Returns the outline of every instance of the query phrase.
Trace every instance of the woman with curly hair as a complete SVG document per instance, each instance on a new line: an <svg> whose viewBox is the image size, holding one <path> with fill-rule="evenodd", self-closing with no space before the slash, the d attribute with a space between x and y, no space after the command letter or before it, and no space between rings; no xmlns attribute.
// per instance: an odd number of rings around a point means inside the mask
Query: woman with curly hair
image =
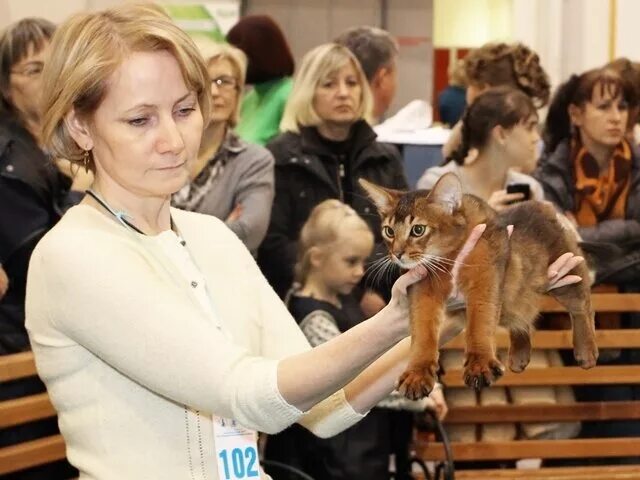
<svg viewBox="0 0 640 480"><path fill-rule="evenodd" d="M550 96L550 82L547 74L541 65L538 54L523 44L490 43L473 50L465 57L465 71L468 84L466 92L467 105L470 105L479 94L493 87L507 86L515 88L521 91L531 98L536 108L541 108L548 103ZM448 141L443 147L443 157L448 158L458 147L461 140L462 123L458 122L454 127Z"/></svg>

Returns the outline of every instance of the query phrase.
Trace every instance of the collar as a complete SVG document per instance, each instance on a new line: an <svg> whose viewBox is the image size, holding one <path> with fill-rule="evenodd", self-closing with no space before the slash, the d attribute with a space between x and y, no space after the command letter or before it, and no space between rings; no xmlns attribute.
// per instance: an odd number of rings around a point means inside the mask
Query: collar
<svg viewBox="0 0 640 480"><path fill-rule="evenodd" d="M352 146L349 150L349 156L354 157L361 151L375 141L377 135L365 120L359 120L352 125L350 133L349 140ZM301 144L303 152L315 154L322 156L333 156L333 152L323 140L316 127L300 127Z"/></svg>

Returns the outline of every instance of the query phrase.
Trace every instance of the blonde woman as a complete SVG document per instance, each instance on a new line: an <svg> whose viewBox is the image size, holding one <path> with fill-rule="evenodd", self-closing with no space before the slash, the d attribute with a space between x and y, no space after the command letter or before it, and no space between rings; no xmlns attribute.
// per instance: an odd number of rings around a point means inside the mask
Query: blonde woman
<svg viewBox="0 0 640 480"><path fill-rule="evenodd" d="M103 11L77 14L61 25L52 39L51 58L43 73L43 142L54 154L95 171L95 181L82 203L70 209L33 251L27 284L26 323L38 370L55 408L69 461L79 469L82 480L139 479L169 480L238 478L259 476L254 430L273 434L298 421L318 436L332 436L357 422L390 391L408 356L408 285L423 278L425 271L411 271L396 282L390 303L379 314L313 349L257 268L255 261L237 237L215 217L170 208L170 197L188 183L211 107L210 77L201 55L189 37L156 8L126 4Z"/></svg>
<svg viewBox="0 0 640 480"><path fill-rule="evenodd" d="M304 56L284 113L281 125L282 134L267 145L276 160L276 191L269 229L259 252L259 262L264 273L276 291L283 297L292 285L298 235L311 210L322 201L331 198L337 199L349 205L365 219L376 237L376 243L381 242L379 218L375 209L357 183L358 178L368 179L377 184L392 188L407 189L407 184L400 156L395 147L376 142L376 136L369 124L372 106L372 98L366 77L354 55L345 46L329 43L315 48ZM368 317L378 311L385 303L380 294L370 291L363 295L363 308Z"/></svg>
<svg viewBox="0 0 640 480"><path fill-rule="evenodd" d="M241 94L244 88L247 61L243 52L227 44L212 43L198 45L206 61L211 87L212 109L209 125L205 128L197 159L191 166L190 176L191 181L173 196L173 205L186 210L213 215L225 221L227 225L245 244L251 252L255 253L267 230L274 193L274 162L269 150L240 139L233 129L237 125Z"/></svg>

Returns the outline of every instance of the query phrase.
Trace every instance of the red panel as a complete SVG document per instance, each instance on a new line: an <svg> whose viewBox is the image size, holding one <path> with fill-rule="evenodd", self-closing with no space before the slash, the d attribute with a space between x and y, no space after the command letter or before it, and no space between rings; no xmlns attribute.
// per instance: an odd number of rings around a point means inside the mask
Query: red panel
<svg viewBox="0 0 640 480"><path fill-rule="evenodd" d="M437 106L437 99L440 92L446 88L448 84L448 75L450 60L450 49L446 48L434 48L434 63L433 67L434 71L433 84L433 97L432 101L433 109L433 117L434 121L439 121L439 114ZM457 49L457 58L459 59L464 57L470 50L466 48L464 49Z"/></svg>

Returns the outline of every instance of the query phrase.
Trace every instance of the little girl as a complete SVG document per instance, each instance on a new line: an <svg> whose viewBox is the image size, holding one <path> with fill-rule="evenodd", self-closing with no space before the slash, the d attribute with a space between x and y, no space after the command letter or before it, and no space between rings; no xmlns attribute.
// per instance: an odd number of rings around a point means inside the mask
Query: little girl
<svg viewBox="0 0 640 480"><path fill-rule="evenodd" d="M298 244L298 259L295 269L296 282L286 299L288 307L313 347L323 343L365 320L358 298L352 293L364 275L366 263L373 249L374 237L364 220L350 207L332 198L321 203L314 208L302 229ZM413 412L431 408L438 410L439 416L445 416L446 407L439 387L431 397L417 402L406 400L397 393L384 400L360 422L341 434L328 439L319 439L297 425L267 440L266 460L275 460L295 467L317 479L344 479L365 478L370 480L389 479L389 455L394 455L397 479L410 479L409 449L412 433Z"/></svg>

